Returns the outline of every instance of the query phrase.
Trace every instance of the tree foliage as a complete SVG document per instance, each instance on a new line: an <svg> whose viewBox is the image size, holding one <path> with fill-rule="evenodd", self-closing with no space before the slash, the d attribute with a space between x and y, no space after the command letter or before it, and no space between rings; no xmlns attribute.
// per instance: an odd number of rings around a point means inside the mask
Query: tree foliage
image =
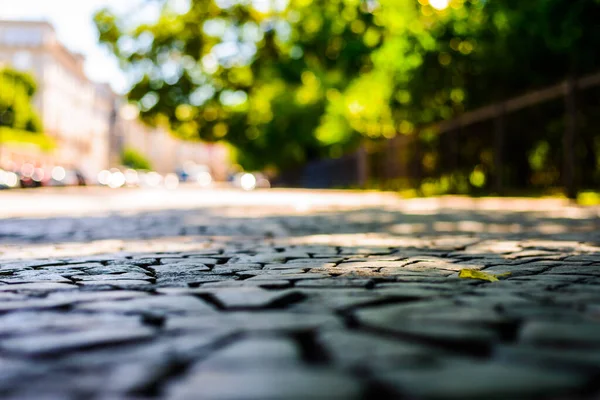
<svg viewBox="0 0 600 400"><path fill-rule="evenodd" d="M32 104L32 99L36 92L37 88L35 81L29 74L21 72L8 68L0 68L0 127L36 133L42 132L42 125L41 120L38 115Z"/></svg>
<svg viewBox="0 0 600 400"><path fill-rule="evenodd" d="M268 167L285 168L324 156L336 156L354 147L365 138L376 140L414 132L416 127L425 126L497 100L574 75L591 71L600 63L600 52L593 51L600 42L600 0L449 0L447 7L433 7L441 1L415 0L296 0L263 2L242 0L191 0L189 10L179 14L165 1L158 21L132 25L127 18L115 16L108 10L99 11L95 17L101 41L117 56L132 80L129 100L139 105L142 118L150 124L166 124L182 138L199 138L209 141L224 140L237 147L241 164L250 169Z"/></svg>
<svg viewBox="0 0 600 400"><path fill-rule="evenodd" d="M143 155L134 149L130 148L125 148L121 155L121 163L125 166L133 169L140 170L151 170L152 168L150 161Z"/></svg>

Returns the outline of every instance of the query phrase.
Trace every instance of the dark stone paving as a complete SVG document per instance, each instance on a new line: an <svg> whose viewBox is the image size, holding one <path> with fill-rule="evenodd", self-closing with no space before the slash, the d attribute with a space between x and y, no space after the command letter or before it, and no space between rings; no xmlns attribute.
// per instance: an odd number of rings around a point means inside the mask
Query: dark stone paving
<svg viewBox="0 0 600 400"><path fill-rule="evenodd" d="M589 212L573 217L537 212L487 212L439 210L432 214L406 213L391 208L307 213L248 214L235 217L207 210L177 211L104 217L0 220L0 398L5 399L552 399L591 399L600 397L600 237L597 213ZM459 271L464 268L495 274L511 273L496 282L458 278Z"/></svg>

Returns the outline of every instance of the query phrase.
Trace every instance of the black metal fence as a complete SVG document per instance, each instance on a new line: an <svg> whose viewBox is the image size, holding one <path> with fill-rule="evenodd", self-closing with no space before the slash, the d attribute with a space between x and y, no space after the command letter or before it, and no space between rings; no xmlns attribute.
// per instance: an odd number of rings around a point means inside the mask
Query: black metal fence
<svg viewBox="0 0 600 400"><path fill-rule="evenodd" d="M276 185L312 188L342 188L355 187L399 190L413 188L426 192L467 193L482 191L502 194L513 191L562 187L569 197L575 197L579 188L600 189L600 92L597 88L600 84L600 73L571 80L473 111L431 127L426 127L411 135L400 135L390 140L366 143L359 150L336 159L329 159L312 162L297 170L284 172L275 180Z"/></svg>

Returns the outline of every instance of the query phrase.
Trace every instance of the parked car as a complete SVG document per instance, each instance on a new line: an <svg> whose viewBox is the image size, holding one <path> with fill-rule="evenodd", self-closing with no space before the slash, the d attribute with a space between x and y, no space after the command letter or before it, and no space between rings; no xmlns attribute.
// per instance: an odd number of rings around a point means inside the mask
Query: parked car
<svg viewBox="0 0 600 400"><path fill-rule="evenodd" d="M209 186L213 182L213 178L209 167L205 165L197 164L193 162L187 162L181 167L177 168L175 172L180 182L190 182L199 184L201 186L205 187Z"/></svg>
<svg viewBox="0 0 600 400"><path fill-rule="evenodd" d="M45 183L45 185L54 187L59 186L87 186L87 180L81 171L74 169L68 169L58 166L52 169L50 177Z"/></svg>
<svg viewBox="0 0 600 400"><path fill-rule="evenodd" d="M234 187L240 188L247 191L253 190L259 188L270 188L270 182L263 173L257 173L241 172L236 174L232 177L231 182Z"/></svg>

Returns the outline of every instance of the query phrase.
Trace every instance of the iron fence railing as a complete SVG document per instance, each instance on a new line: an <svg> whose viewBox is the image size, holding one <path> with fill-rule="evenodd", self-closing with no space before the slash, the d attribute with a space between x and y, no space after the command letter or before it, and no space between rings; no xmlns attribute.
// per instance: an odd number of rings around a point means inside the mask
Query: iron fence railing
<svg viewBox="0 0 600 400"><path fill-rule="evenodd" d="M600 187L600 92L591 89L600 86L600 72L575 79L568 79L558 84L518 96L465 113L453 119L420 129L412 135L399 135L392 139L377 143L367 142L357 151L339 158L314 161L297 170L283 172L275 182L280 185L314 188L331 188L342 187L419 188L427 181L446 179L445 185L461 186L459 181L480 167L483 181L482 186L501 195L507 189L535 186L561 186L569 197L574 198L581 186ZM531 166L537 152L545 153L545 165ZM436 132L433 136L424 132Z"/></svg>

